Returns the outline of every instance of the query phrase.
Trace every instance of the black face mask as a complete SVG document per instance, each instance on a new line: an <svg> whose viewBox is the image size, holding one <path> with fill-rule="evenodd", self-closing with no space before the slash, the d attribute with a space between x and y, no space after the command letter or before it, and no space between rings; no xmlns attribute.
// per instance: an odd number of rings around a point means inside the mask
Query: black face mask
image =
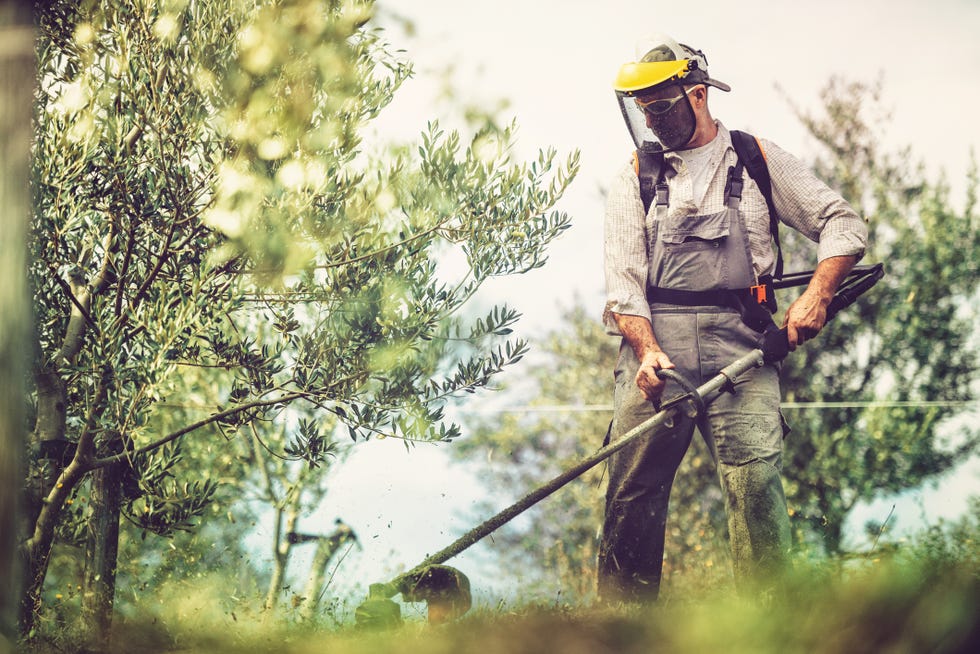
<svg viewBox="0 0 980 654"><path fill-rule="evenodd" d="M656 114L644 112L647 119L647 123L665 150L674 150L683 149L693 137L696 127L696 117L690 101L682 87L678 87L679 93L685 93L685 97L676 102L669 110L661 114Z"/></svg>

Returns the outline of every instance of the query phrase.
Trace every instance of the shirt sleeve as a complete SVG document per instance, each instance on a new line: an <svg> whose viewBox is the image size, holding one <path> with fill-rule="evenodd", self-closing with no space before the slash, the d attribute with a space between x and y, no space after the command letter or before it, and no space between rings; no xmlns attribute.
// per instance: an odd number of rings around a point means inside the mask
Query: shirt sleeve
<svg viewBox="0 0 980 654"><path fill-rule="evenodd" d="M855 255L859 258L863 256L867 245L868 231L866 223L841 196L822 181L805 165L798 159L770 141L762 140L772 183L773 201L782 222L795 229L811 240L818 243L817 252L818 262L830 257Z"/></svg>
<svg viewBox="0 0 980 654"><path fill-rule="evenodd" d="M638 178L632 165L625 165L613 181L607 199L604 229L604 263L607 299L602 319L608 334L620 334L612 313L638 316L650 319L649 305L646 299L646 286L648 275L647 235L642 202L640 198Z"/></svg>

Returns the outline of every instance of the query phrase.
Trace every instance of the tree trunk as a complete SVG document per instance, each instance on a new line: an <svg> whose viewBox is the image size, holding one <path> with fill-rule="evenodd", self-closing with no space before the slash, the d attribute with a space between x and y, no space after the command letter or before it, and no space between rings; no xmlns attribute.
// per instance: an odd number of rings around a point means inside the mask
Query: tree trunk
<svg viewBox="0 0 980 654"><path fill-rule="evenodd" d="M323 580L326 567L337 549L329 538L321 538L317 544L306 586L303 594L304 598L300 616L305 620L311 619L318 608Z"/></svg>
<svg viewBox="0 0 980 654"><path fill-rule="evenodd" d="M96 470L92 475L92 485L90 497L93 514L87 525L86 561L82 600L82 615L89 645L99 652L107 649L109 641L115 588L121 503L121 475L123 464L115 463Z"/></svg>
<svg viewBox="0 0 980 654"><path fill-rule="evenodd" d="M26 569L24 573L25 587L21 596L20 621L20 631L25 636L31 633L40 604L41 593L50 557L58 516L66 501L75 487L91 468L88 463L82 463L81 458L89 460L91 456L81 457L77 452L75 457L58 478L54 487L46 497L41 510L33 526L33 530L23 546Z"/></svg>
<svg viewBox="0 0 980 654"><path fill-rule="evenodd" d="M319 538L305 589L303 594L304 598L300 616L305 620L310 620L318 608L323 585L326 568L339 549L346 543L356 539L350 527L338 521L338 528L329 536Z"/></svg>
<svg viewBox="0 0 980 654"><path fill-rule="evenodd" d="M72 455L73 444L66 439L66 414L67 402L65 385L58 372L49 367L35 372L34 378L36 397L36 416L34 428L31 438L31 447L36 450L36 464L32 465L29 472L30 476L27 481L25 518L28 524L34 524L38 518L44 505L44 499L51 491Z"/></svg>
<svg viewBox="0 0 980 654"><path fill-rule="evenodd" d="M25 434L24 389L23 382L27 359L31 315L27 285L27 236L31 206L29 178L29 165L35 75L34 34L30 3L0 0L0 234L0 398L0 577L0 650L6 650L16 638L16 618L22 569L17 558L18 490L24 477L22 462Z"/></svg>
<svg viewBox="0 0 980 654"><path fill-rule="evenodd" d="M276 525L274 533L273 552L273 572L268 589L265 604L265 610L271 610L276 607L280 596L293 543L287 535L294 533L299 516L299 496L298 493L286 509L280 509L276 511Z"/></svg>
<svg viewBox="0 0 980 654"><path fill-rule="evenodd" d="M276 552L273 562L273 571L268 588L264 606L266 610L272 610L277 606L278 600L285 574L285 570L288 559L288 553L283 553L281 550Z"/></svg>

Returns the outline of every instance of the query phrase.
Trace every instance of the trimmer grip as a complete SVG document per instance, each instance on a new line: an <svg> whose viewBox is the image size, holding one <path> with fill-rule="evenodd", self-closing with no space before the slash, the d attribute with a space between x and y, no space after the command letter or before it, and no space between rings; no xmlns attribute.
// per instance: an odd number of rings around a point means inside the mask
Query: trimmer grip
<svg viewBox="0 0 980 654"><path fill-rule="evenodd" d="M761 340L761 349L766 363L774 363L782 361L790 352L787 331L785 328L779 328L774 324L765 328L763 332Z"/></svg>

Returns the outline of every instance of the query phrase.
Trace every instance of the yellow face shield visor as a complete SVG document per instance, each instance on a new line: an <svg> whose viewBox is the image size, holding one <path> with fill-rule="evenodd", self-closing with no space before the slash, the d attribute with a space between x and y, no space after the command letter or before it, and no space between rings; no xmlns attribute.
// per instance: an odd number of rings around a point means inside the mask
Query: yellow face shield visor
<svg viewBox="0 0 980 654"><path fill-rule="evenodd" d="M620 68L614 83L614 88L617 93L628 96L632 96L660 85L681 81L693 70L697 69L697 63L686 59L675 61L645 62L633 62L625 64Z"/></svg>

